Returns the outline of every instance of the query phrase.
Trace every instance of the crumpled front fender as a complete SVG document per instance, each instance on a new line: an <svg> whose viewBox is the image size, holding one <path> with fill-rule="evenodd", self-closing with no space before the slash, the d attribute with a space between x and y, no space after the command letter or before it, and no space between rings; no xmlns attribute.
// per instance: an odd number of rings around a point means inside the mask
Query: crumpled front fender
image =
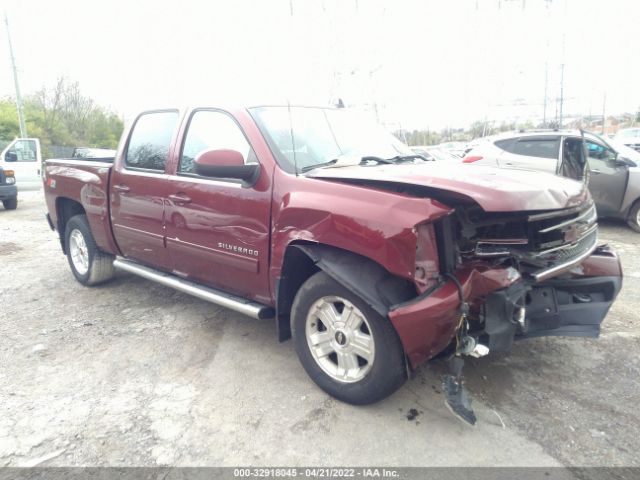
<svg viewBox="0 0 640 480"><path fill-rule="evenodd" d="M400 338L410 363L413 368L441 352L452 340L461 320L459 289L453 280L446 280L433 289L410 301L391 308L388 315ZM512 268L489 269L485 267L480 266L459 270L456 274L464 295L464 299L474 298L498 289L507 287L520 280L520 275Z"/></svg>

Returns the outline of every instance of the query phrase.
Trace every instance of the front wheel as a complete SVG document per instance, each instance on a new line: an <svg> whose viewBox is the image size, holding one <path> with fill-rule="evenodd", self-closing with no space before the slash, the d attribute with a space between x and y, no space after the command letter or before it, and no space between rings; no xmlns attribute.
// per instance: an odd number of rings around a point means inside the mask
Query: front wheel
<svg viewBox="0 0 640 480"><path fill-rule="evenodd" d="M114 275L113 256L103 252L97 247L89 226L86 215L76 215L67 222L65 233L65 242L67 255L69 264L74 275L79 282L86 286L99 284L111 279Z"/></svg>
<svg viewBox="0 0 640 480"><path fill-rule="evenodd" d="M382 317L357 296L323 272L319 272L307 280L296 295L291 314L292 332L296 351L305 370L317 385L331 395L347 403L359 405L374 403L387 397L399 388L406 379L403 349L397 334L387 318Z"/></svg>
<svg viewBox="0 0 640 480"><path fill-rule="evenodd" d="M2 201L3 205L6 210L15 210L17 207L18 201L17 196Z"/></svg>
<svg viewBox="0 0 640 480"><path fill-rule="evenodd" d="M640 200L638 200L631 209L630 214L627 220L628 225L635 231L640 233Z"/></svg>

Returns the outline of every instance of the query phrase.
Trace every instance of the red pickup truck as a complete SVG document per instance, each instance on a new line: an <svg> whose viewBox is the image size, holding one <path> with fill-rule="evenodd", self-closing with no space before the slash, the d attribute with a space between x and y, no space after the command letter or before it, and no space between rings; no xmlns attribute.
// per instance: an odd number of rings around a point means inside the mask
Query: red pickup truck
<svg viewBox="0 0 640 480"><path fill-rule="evenodd" d="M620 261L610 248L598 245L596 212L584 183L536 172L499 170L487 167L426 161L381 128L349 110L317 107L261 106L247 108L200 108L148 111L139 115L123 135L114 161L47 160L44 179L49 225L56 230L74 276L84 285L95 285L111 278L115 267L257 318L274 318L280 341L293 337L300 361L311 378L328 393L353 405L375 402L395 392L418 365L444 351L452 356L452 374L445 379L446 399L454 411L473 423L475 419L460 379L460 358L510 349L514 339L550 335L595 336L622 284Z"/></svg>

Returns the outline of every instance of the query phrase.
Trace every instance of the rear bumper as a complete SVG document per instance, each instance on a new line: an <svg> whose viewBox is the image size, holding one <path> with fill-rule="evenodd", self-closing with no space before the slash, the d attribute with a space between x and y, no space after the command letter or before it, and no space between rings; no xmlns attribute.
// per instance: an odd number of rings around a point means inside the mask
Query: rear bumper
<svg viewBox="0 0 640 480"><path fill-rule="evenodd" d="M602 323L622 286L622 272L619 260L615 252L606 247L599 247L581 264L562 277L535 283L525 282L514 269L483 269L478 267L456 272L466 300L475 312L475 318L471 318L471 334L493 351L508 351L516 339L546 336L569 336L598 337ZM450 344L461 321L459 290L453 281L447 281L433 291L406 304L394 306L389 312L389 317L401 340L410 363L414 367L439 353ZM518 321L517 309L525 307L524 321Z"/></svg>
<svg viewBox="0 0 640 480"><path fill-rule="evenodd" d="M6 200L17 196L17 186L15 185L0 185L0 200Z"/></svg>

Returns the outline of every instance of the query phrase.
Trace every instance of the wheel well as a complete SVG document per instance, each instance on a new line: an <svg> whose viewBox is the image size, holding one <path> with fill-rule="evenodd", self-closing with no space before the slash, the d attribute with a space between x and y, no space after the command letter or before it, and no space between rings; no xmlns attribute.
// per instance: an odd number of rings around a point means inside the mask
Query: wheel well
<svg viewBox="0 0 640 480"><path fill-rule="evenodd" d="M292 305L296 294L304 282L313 275L320 270L313 260L302 250L293 245L289 245L285 253L281 275L277 287L277 292L276 317L278 337L279 341L285 341L291 337L290 320L290 314Z"/></svg>
<svg viewBox="0 0 640 480"><path fill-rule="evenodd" d="M63 253L67 254L65 246L65 233L66 225L69 219L76 215L82 214L86 213L82 205L78 202L68 198L60 197L56 199L57 224L57 228Z"/></svg>
<svg viewBox="0 0 640 480"><path fill-rule="evenodd" d="M311 276L321 270L360 297L382 316L386 317L390 306L414 298L417 294L413 282L393 275L373 260L355 253L326 245L302 243L289 245L285 253L282 272L277 288L276 320L279 340L283 341L291 337L290 324L290 312L296 294L302 284Z"/></svg>
<svg viewBox="0 0 640 480"><path fill-rule="evenodd" d="M640 197L639 197L634 200L634 201L630 203L628 208L627 208L625 214L624 212L625 219L630 219L631 216L633 211L636 206L640 205Z"/></svg>

